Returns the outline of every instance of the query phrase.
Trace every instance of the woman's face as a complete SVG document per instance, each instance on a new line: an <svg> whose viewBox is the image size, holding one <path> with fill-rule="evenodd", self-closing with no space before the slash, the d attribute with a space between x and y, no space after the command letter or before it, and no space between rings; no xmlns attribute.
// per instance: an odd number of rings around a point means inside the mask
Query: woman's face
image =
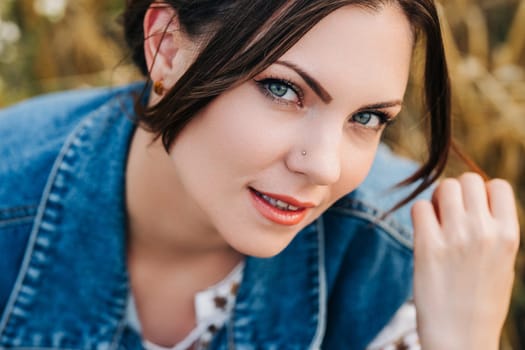
<svg viewBox="0 0 525 350"><path fill-rule="evenodd" d="M198 220L221 235L226 242L241 253L262 257L275 255L285 248L299 231L318 217L339 198L355 189L364 179L370 169L385 123L395 117L400 110L408 78L413 39L409 23L400 9L391 4L378 11L367 10L354 6L347 6L334 12L321 21L281 58L253 79L222 94L193 119L176 139L170 153L177 175L176 183L181 201L185 201L192 210L187 217Z"/></svg>

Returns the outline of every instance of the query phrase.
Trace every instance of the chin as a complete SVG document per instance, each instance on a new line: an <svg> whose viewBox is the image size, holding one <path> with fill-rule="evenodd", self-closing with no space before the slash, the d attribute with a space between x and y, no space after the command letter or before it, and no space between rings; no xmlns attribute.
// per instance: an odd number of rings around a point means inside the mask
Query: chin
<svg viewBox="0 0 525 350"><path fill-rule="evenodd" d="M284 247L283 249L275 250L262 251L260 250L249 253L245 253L244 255L245 255L257 258L273 258L284 250Z"/></svg>
<svg viewBox="0 0 525 350"><path fill-rule="evenodd" d="M286 242L269 242L269 240L265 240L263 243L257 240L254 240L250 242L235 242L230 243L233 249L244 255L253 257L258 258L271 258L277 255L283 251L289 244L292 240L286 240Z"/></svg>

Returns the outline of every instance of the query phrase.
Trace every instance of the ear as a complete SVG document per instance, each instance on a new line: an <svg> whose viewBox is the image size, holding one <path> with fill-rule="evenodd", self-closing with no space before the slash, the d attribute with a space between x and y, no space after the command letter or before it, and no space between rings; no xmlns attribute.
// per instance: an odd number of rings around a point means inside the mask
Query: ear
<svg viewBox="0 0 525 350"><path fill-rule="evenodd" d="M144 50L146 61L150 76L153 81L167 81L173 70L175 58L182 44L182 39L176 12L170 5L163 5L153 2L147 11L144 20Z"/></svg>

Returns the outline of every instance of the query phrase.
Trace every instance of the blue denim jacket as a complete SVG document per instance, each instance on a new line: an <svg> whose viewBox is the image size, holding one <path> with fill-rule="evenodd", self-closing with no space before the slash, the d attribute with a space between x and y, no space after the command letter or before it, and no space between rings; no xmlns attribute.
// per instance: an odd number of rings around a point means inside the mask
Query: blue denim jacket
<svg viewBox="0 0 525 350"><path fill-rule="evenodd" d="M142 88L142 83L125 87L71 92L37 98L0 112L0 344L0 348L35 349L142 349L140 336L128 327L125 317L129 291L126 257L125 167L128 147L135 126L131 121L134 97ZM411 293L412 273L411 227L408 207L403 208L386 219L380 216L410 190L389 191L391 186L414 171L414 164L392 155L386 146L381 146L370 175L361 187L339 201L315 222L305 228L281 254L269 259L247 258L244 275L232 317L214 339L211 349L364 349Z"/></svg>

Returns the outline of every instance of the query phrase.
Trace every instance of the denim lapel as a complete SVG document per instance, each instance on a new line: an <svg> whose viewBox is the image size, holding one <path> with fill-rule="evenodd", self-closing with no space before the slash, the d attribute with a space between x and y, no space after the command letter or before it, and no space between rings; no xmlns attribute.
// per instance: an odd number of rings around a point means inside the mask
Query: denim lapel
<svg viewBox="0 0 525 350"><path fill-rule="evenodd" d="M126 89L112 91L108 97L112 102L104 105L83 118L67 139L54 165L41 201L21 270L0 324L0 347L72 349L118 349L125 343L127 349L141 348L140 339L126 328L124 319L129 290L126 263L124 176L128 146L134 127L127 116L133 116L133 99L129 93L130 88L139 91L141 87L134 86ZM281 254L269 259L248 258L236 305L231 320L221 332L214 343L218 348L267 349L318 349L324 334L326 306L326 289L322 224L319 220L303 230Z"/></svg>
<svg viewBox="0 0 525 350"><path fill-rule="evenodd" d="M324 334L324 325L326 305L326 289L324 271L324 261L323 230L321 219L304 229L282 253L270 259L247 258L243 280L238 293L237 301L232 318L215 343L215 348L226 349L318 349Z"/></svg>
<svg viewBox="0 0 525 350"><path fill-rule="evenodd" d="M133 98L130 90L140 91L141 86L134 86L107 91L109 101L80 120L75 130L69 135L56 160L41 201L19 275L0 324L0 347L84 349L116 349L125 327L123 321L128 293L128 279L126 271L124 177L128 145L134 128L128 117L133 115Z"/></svg>

